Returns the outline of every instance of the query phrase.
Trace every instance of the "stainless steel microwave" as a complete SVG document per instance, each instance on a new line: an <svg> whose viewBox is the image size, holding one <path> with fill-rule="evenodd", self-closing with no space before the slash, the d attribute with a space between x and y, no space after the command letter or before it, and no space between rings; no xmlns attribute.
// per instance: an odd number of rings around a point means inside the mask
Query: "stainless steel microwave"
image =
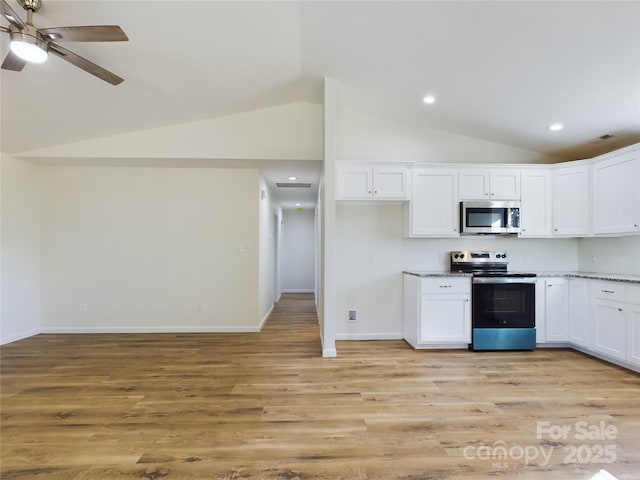
<svg viewBox="0 0 640 480"><path fill-rule="evenodd" d="M480 234L499 235L516 234L520 232L520 202L516 201L466 201L460 203L460 231L462 235Z"/></svg>

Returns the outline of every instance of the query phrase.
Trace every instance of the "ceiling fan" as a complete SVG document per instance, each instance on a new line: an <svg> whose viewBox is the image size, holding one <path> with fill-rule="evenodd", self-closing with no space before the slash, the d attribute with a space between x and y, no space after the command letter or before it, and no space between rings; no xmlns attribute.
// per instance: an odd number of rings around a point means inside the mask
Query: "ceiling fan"
<svg viewBox="0 0 640 480"><path fill-rule="evenodd" d="M1 0L1 14L10 23L9 27L0 26L0 31L7 33L11 36L11 49L0 68L20 72L28 62L41 63L47 59L47 54L51 53L97 77L113 85L117 85L123 82L122 78L86 59L66 49L54 42L87 42L128 41L128 37L120 27L115 25L83 26L76 26L45 28L36 28L33 24L33 14L39 10L42 4L41 0L16 0L27 11L27 21L23 22L5 0Z"/></svg>

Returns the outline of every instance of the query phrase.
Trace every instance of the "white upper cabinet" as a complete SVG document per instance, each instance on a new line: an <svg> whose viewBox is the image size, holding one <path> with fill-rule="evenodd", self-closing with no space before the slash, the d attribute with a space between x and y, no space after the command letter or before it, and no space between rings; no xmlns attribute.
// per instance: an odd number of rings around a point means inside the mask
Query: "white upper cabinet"
<svg viewBox="0 0 640 480"><path fill-rule="evenodd" d="M469 169L464 169L460 171L459 184L459 200L520 200L520 170L502 169L481 170Z"/></svg>
<svg viewBox="0 0 640 480"><path fill-rule="evenodd" d="M374 166L361 164L357 165L349 164L343 166L338 164L337 173L337 200L407 200L409 195L408 188L408 169L403 166Z"/></svg>
<svg viewBox="0 0 640 480"><path fill-rule="evenodd" d="M565 167L556 167L553 172L553 234L561 236L583 236L588 235L590 230L589 225L590 188L589 175L590 169L589 165L576 165Z"/></svg>
<svg viewBox="0 0 640 480"><path fill-rule="evenodd" d="M521 230L520 237L550 237L552 234L552 179L551 170L543 169L538 170L525 170L521 172Z"/></svg>
<svg viewBox="0 0 640 480"><path fill-rule="evenodd" d="M640 151L635 151L625 151L601 160L596 160L592 166L593 224L593 234L613 234L640 233Z"/></svg>
<svg viewBox="0 0 640 480"><path fill-rule="evenodd" d="M423 169L415 169L412 176L411 201L405 206L404 233L406 237L450 237L459 235L458 180L458 174L457 170Z"/></svg>

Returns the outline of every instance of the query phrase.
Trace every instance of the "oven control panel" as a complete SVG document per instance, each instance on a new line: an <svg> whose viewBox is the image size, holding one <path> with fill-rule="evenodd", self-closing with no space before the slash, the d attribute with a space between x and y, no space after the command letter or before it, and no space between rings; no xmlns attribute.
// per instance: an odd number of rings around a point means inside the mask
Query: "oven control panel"
<svg viewBox="0 0 640 480"><path fill-rule="evenodd" d="M508 264L508 257L507 252L503 251L452 251L450 254L451 264L482 264L486 263L499 264Z"/></svg>

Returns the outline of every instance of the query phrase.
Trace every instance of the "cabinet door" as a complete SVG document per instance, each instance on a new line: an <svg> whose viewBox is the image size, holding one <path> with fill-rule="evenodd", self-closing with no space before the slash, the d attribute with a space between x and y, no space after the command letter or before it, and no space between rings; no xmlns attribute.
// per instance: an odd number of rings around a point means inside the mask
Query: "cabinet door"
<svg viewBox="0 0 640 480"><path fill-rule="evenodd" d="M461 170L459 178L459 200L467 200L490 199L490 176L488 171L484 170Z"/></svg>
<svg viewBox="0 0 640 480"><path fill-rule="evenodd" d="M521 196L521 175L519 171L509 170L491 170L490 175L490 198L493 200L520 200Z"/></svg>
<svg viewBox="0 0 640 480"><path fill-rule="evenodd" d="M568 342L568 288L566 279L548 279L545 281L546 289L545 296L546 338L547 342Z"/></svg>
<svg viewBox="0 0 640 480"><path fill-rule="evenodd" d="M372 197L373 187L372 168L363 166L361 167L352 166L342 168L338 167L338 173L337 192L336 197L338 200L343 199L347 200L352 199L367 199Z"/></svg>
<svg viewBox="0 0 640 480"><path fill-rule="evenodd" d="M634 233L640 231L640 152L628 152L593 164L593 233L598 234Z"/></svg>
<svg viewBox="0 0 640 480"><path fill-rule="evenodd" d="M593 300L592 317L593 315L593 336L591 347L594 351L607 355L620 360L626 360L626 319L625 304L597 298Z"/></svg>
<svg viewBox="0 0 640 480"><path fill-rule="evenodd" d="M589 347L588 335L589 323L589 308L588 304L589 294L589 284L588 280L571 278L569 281L569 339L570 343L586 348Z"/></svg>
<svg viewBox="0 0 640 480"><path fill-rule="evenodd" d="M521 237L549 237L552 233L551 218L552 220L552 179L550 170L534 170L530 171L523 171L521 175Z"/></svg>
<svg viewBox="0 0 640 480"><path fill-rule="evenodd" d="M414 170L410 203L405 208L405 236L414 237L426 237L430 236L445 237L458 236L459 215L458 200L458 177L456 171L448 170Z"/></svg>
<svg viewBox="0 0 640 480"><path fill-rule="evenodd" d="M626 350L627 361L637 366L640 366L640 305L630 304L627 307L627 352Z"/></svg>
<svg viewBox="0 0 640 480"><path fill-rule="evenodd" d="M467 294L447 294L443 295L431 294L423 294L421 300L420 343L433 343L456 342L471 343L470 297Z"/></svg>
<svg viewBox="0 0 640 480"><path fill-rule="evenodd" d="M406 168L390 167L373 167L373 197L380 199L391 199L404 200L408 199L408 181L407 183L408 172Z"/></svg>
<svg viewBox="0 0 640 480"><path fill-rule="evenodd" d="M588 234L589 230L589 166L578 166L567 168L559 168L553 172L553 215L554 235L579 236Z"/></svg>

